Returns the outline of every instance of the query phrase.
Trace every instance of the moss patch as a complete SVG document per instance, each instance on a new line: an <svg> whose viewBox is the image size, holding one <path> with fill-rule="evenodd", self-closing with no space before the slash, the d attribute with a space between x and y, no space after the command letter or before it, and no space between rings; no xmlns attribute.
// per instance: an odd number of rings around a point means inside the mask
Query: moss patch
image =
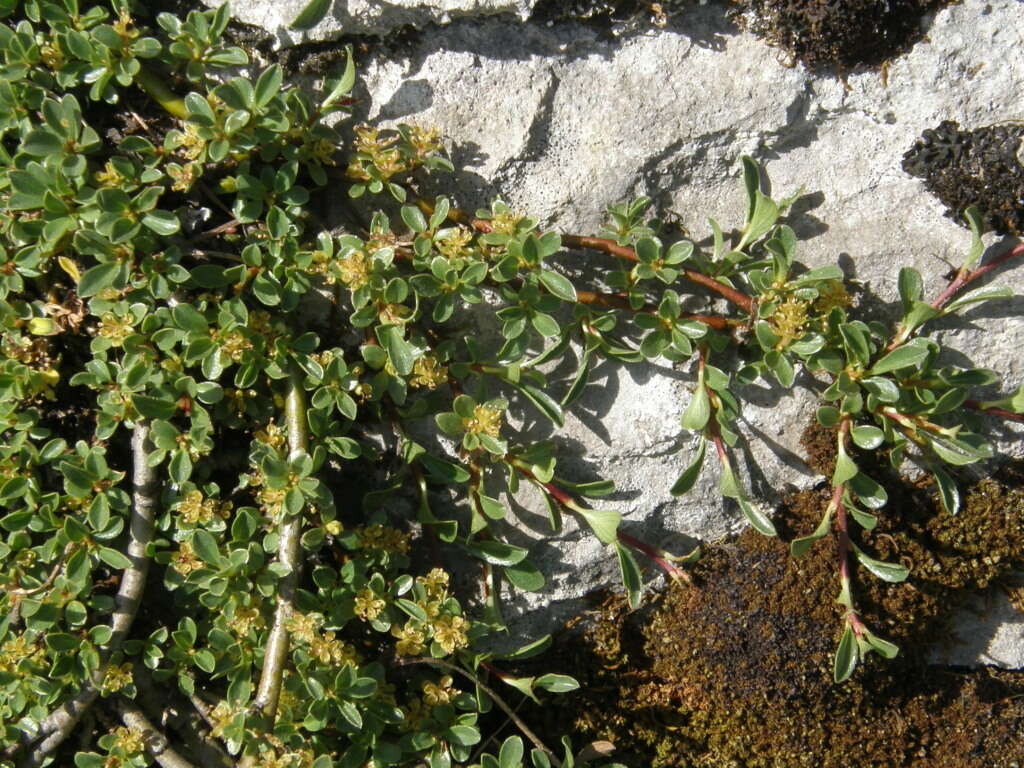
<svg viewBox="0 0 1024 768"><path fill-rule="evenodd" d="M811 70L835 68L849 70L859 65L878 66L909 49L922 36L921 21L924 14L949 4L948 0L806 0L735 0L739 10L734 14L737 21L772 44L784 48Z"/></svg>
<svg viewBox="0 0 1024 768"><path fill-rule="evenodd" d="M926 130L904 156L902 166L907 173L924 180L926 186L947 208L946 215L962 223L963 210L975 203L985 212L987 226L1002 234L1024 235L1024 208L1019 201L1024 200L1024 146L1024 124L1006 124L963 130L954 121L944 121L934 128Z"/></svg>
<svg viewBox="0 0 1024 768"><path fill-rule="evenodd" d="M608 739L619 747L616 758L630 765L692 767L900 766L909 767L1008 768L1024 761L1024 675L987 669L965 672L929 666L924 659L929 644L948 635L948 609L965 590L989 584L1024 566L1024 466L1016 465L970 488L962 512L956 517L940 512L929 488L889 481L890 502L875 531L860 536L862 546L886 559L899 559L912 566L912 576L903 584L885 584L859 570L855 597L869 627L901 646L901 655L891 663L870 656L846 685L832 684L831 661L841 627L837 605L836 547L828 537L801 559L792 559L784 542L747 531L728 544L715 547L693 569L694 587L673 587L660 596L651 612L629 613L619 598L608 599L587 628L562 643L561 668L580 679L581 691L552 702L565 710L546 722L571 720L587 739ZM783 540L808 533L817 524L829 497L824 489L791 494L776 517Z"/></svg>

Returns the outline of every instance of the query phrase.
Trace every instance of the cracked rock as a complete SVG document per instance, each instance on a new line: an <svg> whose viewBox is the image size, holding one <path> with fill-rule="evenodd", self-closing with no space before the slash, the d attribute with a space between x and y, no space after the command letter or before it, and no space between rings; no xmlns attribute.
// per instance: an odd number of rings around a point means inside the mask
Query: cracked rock
<svg viewBox="0 0 1024 768"><path fill-rule="evenodd" d="M923 130L947 119L972 127L1022 118L1018 96L1024 86L1024 15L1017 0L967 0L937 13L924 40L889 65L886 77L867 71L838 80L779 63L775 49L728 23L723 3L694 7L664 28L612 38L582 23L516 24L493 18L458 20L361 60L363 119L434 124L448 137L456 175L435 180L427 194L446 193L470 211L497 195L550 228L581 234L596 233L606 204L647 194L660 210L671 211L698 242L709 236L708 215L727 229L741 225L746 205L739 157L748 153L764 164L776 198L805 188L788 221L801 238L797 258L811 267L837 263L862 287L861 308L891 321L898 305L896 282L899 266L914 266L924 275L926 295L937 295L951 266L960 264L970 245L969 234L943 215L943 205L901 168L901 158ZM695 442L677 427L694 379L690 366L604 364L558 436L563 471L573 479L612 478L620 491L606 503L623 512L625 531L682 554L695 539L716 540L741 526L736 508L719 497L716 472L708 471L687 497L675 500L669 492ZM511 542L531 547L531 557L549 578L544 595L514 594L506 607L517 640L552 630L582 607L581 597L596 587L617 585L616 565L597 540L566 518L564 532L550 536L540 500L523 499L523 528L508 532ZM821 480L803 461L797 439L814 412L813 381L804 374L792 392L762 383L744 390L743 428L751 447L740 455L745 482L767 509L788 489L808 487ZM1024 298L978 306L935 325L952 359L998 370L1007 393L1024 382ZM1000 648L964 644L949 661L964 664L998 657L1004 666L1024 668L1023 622L1000 616L999 624L982 633ZM1020 428L992 423L999 452L1024 457ZM556 266L579 275L608 267L599 257L565 254ZM286 3L262 4L265 27L279 31ZM1024 294L1024 268L1000 272L993 280ZM437 8L414 11L401 5L421 23L437 21Z"/></svg>

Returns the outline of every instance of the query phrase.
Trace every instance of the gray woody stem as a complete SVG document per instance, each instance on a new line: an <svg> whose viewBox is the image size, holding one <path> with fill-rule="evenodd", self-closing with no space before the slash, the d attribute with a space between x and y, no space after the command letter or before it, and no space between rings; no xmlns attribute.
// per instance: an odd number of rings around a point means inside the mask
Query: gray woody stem
<svg viewBox="0 0 1024 768"><path fill-rule="evenodd" d="M260 681L253 707L272 720L276 714L289 647L287 624L292 615L294 598L301 570L300 551L300 539L303 517L302 513L286 518L281 524L279 531L278 561L287 567L287 573L280 581L273 625L267 641ZM301 375L293 369L290 377L285 409L285 416L290 460L307 451L308 443L305 396L302 388Z"/></svg>
<svg viewBox="0 0 1024 768"><path fill-rule="evenodd" d="M124 724L130 729L141 732L146 751L162 768L196 768L193 764L180 755L170 744L166 736L159 732L140 709L126 699L120 698L116 704L117 709Z"/></svg>
<svg viewBox="0 0 1024 768"><path fill-rule="evenodd" d="M120 648L129 633L142 599L150 562L146 552L153 538L154 516L160 484L157 472L147 464L149 429L148 422L138 421L132 435L133 488L129 543L126 554L131 564L123 572L111 622L112 636L102 652L99 666L90 679L85 682L77 695L46 717L40 724L36 733L23 735L23 743L29 750L18 762L19 768L36 768L68 737L85 712L90 708L97 696L111 658Z"/></svg>

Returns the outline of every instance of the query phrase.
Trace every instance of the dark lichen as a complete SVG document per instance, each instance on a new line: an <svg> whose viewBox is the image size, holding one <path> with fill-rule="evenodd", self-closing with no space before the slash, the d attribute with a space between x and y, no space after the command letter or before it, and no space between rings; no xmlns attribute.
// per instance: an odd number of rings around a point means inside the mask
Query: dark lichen
<svg viewBox="0 0 1024 768"><path fill-rule="evenodd" d="M694 585L673 587L660 596L651 613L629 613L621 600L608 599L585 630L562 643L564 665L581 680L581 691L556 703L586 737L610 740L618 746L617 759L634 766L770 768L872 766L1003 768L1024 764L1024 675L988 669L959 671L927 664L928 647L949 634L948 612L964 592L993 582L1024 566L1024 466L1018 464L974 485L966 494L962 512L954 517L939 510L932 489L921 483L887 481L891 500L874 531L859 537L863 547L888 559L901 559L913 568L910 580L890 585L866 575L855 584L858 603L867 624L902 647L896 661L870 660L843 686L832 683L831 660L839 631L835 544L827 537L802 559L792 559L784 542L747 531L731 542L715 547L693 569ZM808 533L816 525L828 500L827 488L790 494L776 516L783 540Z"/></svg>
<svg viewBox="0 0 1024 768"><path fill-rule="evenodd" d="M978 205L984 212L987 226L1001 234L1024 235L1024 165L1021 161L1024 124L1006 124L963 130L954 121L944 121L934 128L927 129L904 156L902 166L907 173L925 180L925 185L947 208L946 215L962 223L964 210L971 205Z"/></svg>
<svg viewBox="0 0 1024 768"><path fill-rule="evenodd" d="M847 71L859 65L878 66L909 49L922 35L922 18L928 13L948 4L947 0L737 0L734 16L738 22L774 45L780 46L811 70L833 69Z"/></svg>

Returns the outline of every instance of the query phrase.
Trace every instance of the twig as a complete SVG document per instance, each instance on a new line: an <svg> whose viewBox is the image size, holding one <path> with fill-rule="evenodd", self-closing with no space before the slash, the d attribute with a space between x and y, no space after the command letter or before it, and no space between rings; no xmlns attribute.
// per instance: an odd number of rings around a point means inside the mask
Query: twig
<svg viewBox="0 0 1024 768"><path fill-rule="evenodd" d="M940 310L965 286L997 268L1006 262L1014 258L1024 256L1024 244L1020 244L1015 247L994 258L989 262L970 271L961 270L942 293L931 304L933 308Z"/></svg>
<svg viewBox="0 0 1024 768"><path fill-rule="evenodd" d="M400 665L429 664L441 667L460 674L472 682L488 695L516 725L525 736L539 749L547 755L556 768L560 768L562 763L552 751L546 747L543 743L509 705L489 687L481 681L474 675L460 667L444 660L424 657L396 659L395 663Z"/></svg>
<svg viewBox="0 0 1024 768"><path fill-rule="evenodd" d="M562 245L571 248L595 250L634 262L640 262L633 248L619 245L612 240L594 237L562 234L561 239ZM687 279L717 293L724 298L749 313L753 313L754 303L752 298L728 286L709 276L691 269L682 269L681 274Z"/></svg>
<svg viewBox="0 0 1024 768"><path fill-rule="evenodd" d="M196 768L193 764L180 755L171 745L166 736L157 729L140 709L123 697L119 697L115 704L121 719L128 728L142 733L144 745L148 754L163 768Z"/></svg>
<svg viewBox="0 0 1024 768"><path fill-rule="evenodd" d="M609 239L568 234L560 234L562 246L570 248L596 250L634 262L640 262L633 248L620 245ZM748 313L753 313L754 303L752 298L724 284L713 278L691 269L682 269L681 274L687 279L717 293L725 299L738 306ZM449 208L448 219L471 227L477 231L485 233L493 231L492 225L487 220L475 219L465 212L455 208ZM434 213L433 203L422 198L417 198L416 203L420 209L429 215Z"/></svg>
<svg viewBox="0 0 1024 768"><path fill-rule="evenodd" d="M190 755L204 768L234 768L235 764L233 760L210 735L208 715L210 709L195 695L188 697L196 711L192 711L184 698L173 691L158 690L148 671L140 665L135 665L133 676L138 692L136 700L147 716L172 729L181 736Z"/></svg>
<svg viewBox="0 0 1024 768"><path fill-rule="evenodd" d="M44 718L34 734L25 733L22 744L29 750L18 762L19 768L36 768L68 737L83 715L95 701L111 658L120 648L129 633L139 608L145 587L150 561L147 550L153 539L154 517L160 483L156 469L148 465L149 422L139 421L133 431L131 444L133 464L133 487L130 532L127 554L130 564L123 572L115 604L115 612L111 620L111 638L104 649L97 669L73 698Z"/></svg>
<svg viewBox="0 0 1024 768"><path fill-rule="evenodd" d="M301 513L289 517L281 523L279 534L278 561L288 569L286 575L280 580L273 624L267 641L260 681L252 707L262 711L271 721L276 714L289 647L287 623L291 617L301 567L300 552L300 537L303 517ZM308 441L305 397L300 376L294 369L290 377L285 409L285 416L290 460L307 451Z"/></svg>
<svg viewBox="0 0 1024 768"><path fill-rule="evenodd" d="M996 407L985 407L979 401L969 399L964 401L963 405L968 408L989 415L1009 420L1024 422L1024 414L1017 413L1004 409Z"/></svg>
<svg viewBox="0 0 1024 768"><path fill-rule="evenodd" d="M8 594L19 597L29 596L44 591L52 586L61 572L68 556L77 548L75 543L69 542L66 546L61 556L54 565L46 580L36 587L28 588L11 588L7 589Z"/></svg>

